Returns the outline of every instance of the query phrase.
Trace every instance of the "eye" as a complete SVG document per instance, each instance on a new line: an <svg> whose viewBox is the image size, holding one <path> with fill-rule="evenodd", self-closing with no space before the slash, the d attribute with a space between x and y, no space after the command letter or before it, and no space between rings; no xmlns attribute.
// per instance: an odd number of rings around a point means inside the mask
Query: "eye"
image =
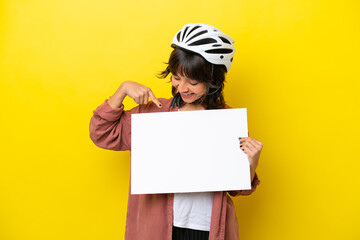
<svg viewBox="0 0 360 240"><path fill-rule="evenodd" d="M173 80L179 81L180 79L180 78L173 75Z"/></svg>
<svg viewBox="0 0 360 240"><path fill-rule="evenodd" d="M191 81L190 84L194 86L198 84L200 82L196 81Z"/></svg>

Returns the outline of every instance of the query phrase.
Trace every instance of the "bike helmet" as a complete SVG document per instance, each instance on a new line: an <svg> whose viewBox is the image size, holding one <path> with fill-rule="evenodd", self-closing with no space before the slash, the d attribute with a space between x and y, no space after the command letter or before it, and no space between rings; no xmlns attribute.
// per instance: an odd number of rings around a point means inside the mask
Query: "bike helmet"
<svg viewBox="0 0 360 240"><path fill-rule="evenodd" d="M227 73L231 66L233 59L235 48L233 44L234 40L227 35L221 32L218 28L206 24L198 23L196 24L188 24L184 25L182 29L176 33L171 44L172 48L178 47L198 54L205 58L209 62L213 64L222 65L226 67Z"/></svg>

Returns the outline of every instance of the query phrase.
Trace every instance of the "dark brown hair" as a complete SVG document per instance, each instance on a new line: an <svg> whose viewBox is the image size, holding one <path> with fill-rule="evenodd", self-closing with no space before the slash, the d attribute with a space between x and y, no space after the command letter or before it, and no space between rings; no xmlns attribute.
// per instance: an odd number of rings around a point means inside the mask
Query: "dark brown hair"
<svg viewBox="0 0 360 240"><path fill-rule="evenodd" d="M226 67L222 65L218 65L212 64L207 61L201 56L195 53L179 48L175 48L172 52L169 58L168 65L165 70L159 73L158 78L166 78L170 73L174 75L180 74L191 79L206 83L207 89L206 96L202 103L206 109L221 109L225 107L225 101L223 95L224 83L225 81ZM172 86L172 94L174 97L177 93L177 89ZM180 104L183 104L182 99Z"/></svg>

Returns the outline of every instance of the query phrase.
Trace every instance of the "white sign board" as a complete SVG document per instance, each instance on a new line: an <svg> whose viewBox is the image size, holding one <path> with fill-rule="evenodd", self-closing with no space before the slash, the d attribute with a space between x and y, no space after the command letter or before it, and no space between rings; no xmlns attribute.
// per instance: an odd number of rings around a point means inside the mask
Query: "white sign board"
<svg viewBox="0 0 360 240"><path fill-rule="evenodd" d="M187 111L133 114L131 118L132 143L131 156L131 194L169 193L190 192L225 191L232 190L251 189L249 164L246 155L239 147L239 137L248 137L246 109L223 109L219 110Z"/></svg>

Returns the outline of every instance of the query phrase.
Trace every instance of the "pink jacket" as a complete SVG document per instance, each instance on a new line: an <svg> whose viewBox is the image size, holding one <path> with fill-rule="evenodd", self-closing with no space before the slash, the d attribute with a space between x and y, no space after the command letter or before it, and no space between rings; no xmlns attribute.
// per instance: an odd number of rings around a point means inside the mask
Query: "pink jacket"
<svg viewBox="0 0 360 240"><path fill-rule="evenodd" d="M173 194L158 194L132 195L129 191L125 238L127 240L172 240L173 200ZM97 146L102 148L121 151L127 150L131 150L131 113L163 112L178 111L177 107L171 108L172 99L159 99L163 106L160 110L155 104L151 103L144 105L140 105L128 111L124 111L124 106L114 109L110 107L106 100L95 110L90 122L90 137ZM233 203L229 196L248 195L255 191L256 187L260 182L255 174L251 190L224 192L213 192L213 204L209 240L239 240L238 228L238 224Z"/></svg>

